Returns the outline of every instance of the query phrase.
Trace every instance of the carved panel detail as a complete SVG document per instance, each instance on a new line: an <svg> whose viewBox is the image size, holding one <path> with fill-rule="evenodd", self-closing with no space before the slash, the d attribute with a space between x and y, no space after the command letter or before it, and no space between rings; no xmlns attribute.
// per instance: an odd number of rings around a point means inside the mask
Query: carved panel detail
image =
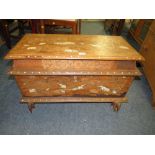
<svg viewBox="0 0 155 155"><path fill-rule="evenodd" d="M22 91L23 96L122 96L126 93L133 78L134 77L130 77L118 76L16 76L16 79Z"/></svg>

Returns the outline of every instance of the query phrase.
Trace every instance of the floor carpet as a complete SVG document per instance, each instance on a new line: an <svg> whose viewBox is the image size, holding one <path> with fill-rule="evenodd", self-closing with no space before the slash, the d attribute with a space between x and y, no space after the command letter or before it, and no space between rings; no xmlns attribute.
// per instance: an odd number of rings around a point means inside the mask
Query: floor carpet
<svg viewBox="0 0 155 155"><path fill-rule="evenodd" d="M107 103L103 104L91 103L85 103L69 104L65 103L55 104L38 104L32 114L28 110L26 105L19 104L20 93L13 78L7 75L7 70L11 63L12 62L3 60L4 55L8 52L7 46L1 46L0 49L0 134L66 134L105 134L109 135L114 134L155 134L155 112L152 108L151 103L151 92L147 82L144 76L143 76L138 79L134 80L131 86L127 95L130 102L123 104L120 112L113 112L111 105ZM86 22L82 24L82 34L105 34L104 29L101 25L101 22L91 24Z"/></svg>

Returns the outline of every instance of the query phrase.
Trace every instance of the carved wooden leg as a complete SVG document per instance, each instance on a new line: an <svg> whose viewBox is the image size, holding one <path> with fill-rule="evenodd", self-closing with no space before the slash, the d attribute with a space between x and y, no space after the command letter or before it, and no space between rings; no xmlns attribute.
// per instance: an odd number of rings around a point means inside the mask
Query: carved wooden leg
<svg viewBox="0 0 155 155"><path fill-rule="evenodd" d="M119 111L121 107L121 103L115 102L112 103L112 104L114 111Z"/></svg>
<svg viewBox="0 0 155 155"><path fill-rule="evenodd" d="M32 111L35 107L35 106L33 102L29 102L28 104L28 108L31 113L32 113Z"/></svg>

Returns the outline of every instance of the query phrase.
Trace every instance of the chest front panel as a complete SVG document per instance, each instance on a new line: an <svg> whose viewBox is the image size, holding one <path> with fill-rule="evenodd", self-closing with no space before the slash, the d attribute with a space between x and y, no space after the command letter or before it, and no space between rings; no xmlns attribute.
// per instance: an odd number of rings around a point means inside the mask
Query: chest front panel
<svg viewBox="0 0 155 155"><path fill-rule="evenodd" d="M21 89L23 96L80 96L105 96L112 96L114 97L119 96L124 96L126 93L133 79L133 77L129 76L75 76L77 75L71 76L23 76L19 75L21 76L16 76L16 79L18 84Z"/></svg>

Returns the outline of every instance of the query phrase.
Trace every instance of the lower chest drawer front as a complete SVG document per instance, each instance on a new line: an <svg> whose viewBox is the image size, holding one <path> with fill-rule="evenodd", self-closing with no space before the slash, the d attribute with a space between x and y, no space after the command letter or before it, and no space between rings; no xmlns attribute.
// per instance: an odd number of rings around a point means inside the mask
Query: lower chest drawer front
<svg viewBox="0 0 155 155"><path fill-rule="evenodd" d="M31 96L29 97L38 96L48 96L46 97L53 96L105 96L110 96L114 97L118 96L124 96L128 90L129 87L133 79L133 77L129 76L32 76L18 75L20 76L15 76L16 80L21 91L23 96Z"/></svg>

